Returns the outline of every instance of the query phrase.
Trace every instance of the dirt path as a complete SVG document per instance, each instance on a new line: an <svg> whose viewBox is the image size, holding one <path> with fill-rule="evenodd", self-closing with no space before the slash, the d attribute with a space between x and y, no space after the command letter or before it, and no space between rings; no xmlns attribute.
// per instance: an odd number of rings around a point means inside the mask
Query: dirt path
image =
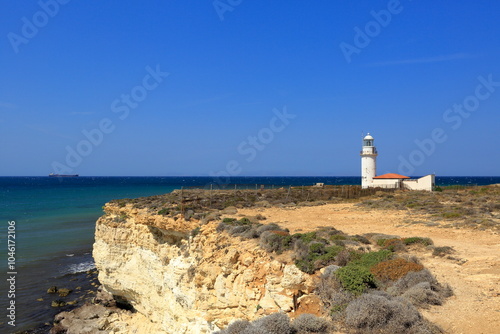
<svg viewBox="0 0 500 334"><path fill-rule="evenodd" d="M252 216L259 213L267 217L266 223L275 222L290 229L292 233L312 230L322 226L332 226L348 234L379 233L398 235L402 237L418 236L431 238L436 246L451 246L457 251L452 255L456 260L432 256L430 251L424 250L415 253L437 278L442 283L447 283L453 288L455 295L447 300L443 306L438 306L422 312L428 319L437 324L449 333L500 333L500 236L495 232L464 229L453 229L411 224L403 225L405 218L417 219L422 217L411 216L408 211L376 210L368 211L360 210L352 204L330 204L322 206L291 209L269 208L265 209L239 209L238 214Z"/></svg>

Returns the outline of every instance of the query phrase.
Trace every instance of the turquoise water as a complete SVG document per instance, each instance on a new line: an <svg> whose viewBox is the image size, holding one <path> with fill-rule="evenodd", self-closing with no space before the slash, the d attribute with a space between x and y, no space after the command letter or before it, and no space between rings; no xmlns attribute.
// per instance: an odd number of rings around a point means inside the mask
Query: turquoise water
<svg viewBox="0 0 500 334"><path fill-rule="evenodd" d="M0 177L0 265L2 281L0 293L0 309L5 309L8 303L7 294L8 287L4 278L7 272L7 252L6 241L8 221L16 221L16 268L18 275L16 296L17 310L17 325L14 329L1 323L7 320L0 312L0 332L12 332L32 327L44 322L50 322L57 310L50 307L50 303L34 302L38 298L47 298L46 289L53 285L67 285L69 280L81 280L81 276L74 276L93 267L93 261L91 255L95 222L102 213L102 206L111 199L130 198L164 194L183 187L193 187L206 186L211 183L225 182L250 186L261 185L290 186L310 185L321 181L327 184L360 184L360 177L239 177L228 180L216 180L206 177L89 177L67 178L32 177ZM436 181L437 185L460 185L500 183L500 177L437 177Z"/></svg>
<svg viewBox="0 0 500 334"><path fill-rule="evenodd" d="M153 183L129 182L124 178L88 178L68 179L46 178L0 178L0 219L3 223L5 231L7 221L16 221L16 234L18 246L17 259L17 264L21 266L40 260L59 256L61 252L68 253L90 247L93 239L94 225L96 220L102 213L102 206L108 201L118 198L136 197L165 194L180 186L159 182ZM6 255L4 251L0 255L0 261L4 262ZM5 241L2 234L1 242Z"/></svg>

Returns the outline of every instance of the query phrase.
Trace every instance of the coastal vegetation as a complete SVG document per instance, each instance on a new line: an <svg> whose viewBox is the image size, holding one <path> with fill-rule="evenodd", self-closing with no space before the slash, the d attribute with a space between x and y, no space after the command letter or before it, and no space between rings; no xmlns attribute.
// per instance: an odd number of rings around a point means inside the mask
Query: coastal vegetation
<svg viewBox="0 0 500 334"><path fill-rule="evenodd" d="M380 333L409 332L407 331L438 333L439 329L423 319L418 309L433 305L441 305L445 299L453 294L450 287L441 285L423 265L413 256L407 255L408 247L420 246L435 254L443 252L444 247L434 248L431 238L415 237L403 238L372 233L350 236L332 227L325 227L311 232L290 234L288 230L275 223L265 225L247 218L238 219L227 217L222 219L217 228L218 232L226 232L233 236L248 239L258 239L260 247L270 253L281 254L288 252L298 268L305 273L312 274L322 271L317 291L331 319L331 325L348 330L376 331ZM220 333L232 333L229 327L227 332Z"/></svg>

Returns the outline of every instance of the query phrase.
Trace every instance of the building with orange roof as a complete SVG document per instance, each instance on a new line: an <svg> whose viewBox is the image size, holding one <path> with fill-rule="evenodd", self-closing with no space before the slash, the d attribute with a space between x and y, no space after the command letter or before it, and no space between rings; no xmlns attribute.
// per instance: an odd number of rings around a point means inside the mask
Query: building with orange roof
<svg viewBox="0 0 500 334"><path fill-rule="evenodd" d="M374 138L368 133L363 139L363 146L360 154L361 158L361 164L362 188L394 188L412 190L421 190L432 191L435 186L435 174L430 174L420 178L413 179L408 176L406 176L394 173L389 173L377 176L376 175L376 160L378 153L374 144Z"/></svg>

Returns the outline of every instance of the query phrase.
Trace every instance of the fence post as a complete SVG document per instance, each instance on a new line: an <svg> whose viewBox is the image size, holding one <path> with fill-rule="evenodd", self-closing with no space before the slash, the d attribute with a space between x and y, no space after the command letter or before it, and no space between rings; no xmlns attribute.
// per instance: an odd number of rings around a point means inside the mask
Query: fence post
<svg viewBox="0 0 500 334"><path fill-rule="evenodd" d="M212 198L213 184L210 184L210 194L209 192L210 200L210 208L212 208Z"/></svg>

